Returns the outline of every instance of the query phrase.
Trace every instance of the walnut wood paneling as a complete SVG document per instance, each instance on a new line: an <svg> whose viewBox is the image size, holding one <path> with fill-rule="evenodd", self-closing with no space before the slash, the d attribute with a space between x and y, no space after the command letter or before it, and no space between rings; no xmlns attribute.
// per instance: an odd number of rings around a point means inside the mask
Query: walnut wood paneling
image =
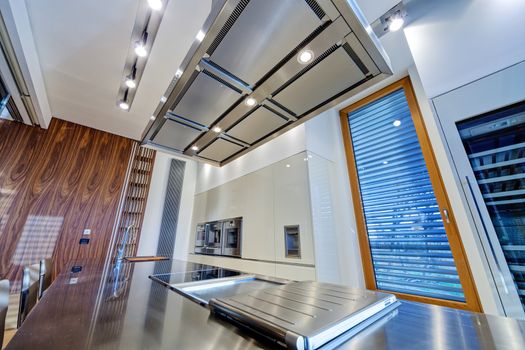
<svg viewBox="0 0 525 350"><path fill-rule="evenodd" d="M110 240L133 141L129 139L54 118L49 128L45 130L7 121L0 121L0 278L19 280L23 266L35 263L40 259L52 257L54 262L53 268L55 275L72 259L92 257L105 257ZM91 228L90 243L81 247L78 243L85 228Z"/></svg>

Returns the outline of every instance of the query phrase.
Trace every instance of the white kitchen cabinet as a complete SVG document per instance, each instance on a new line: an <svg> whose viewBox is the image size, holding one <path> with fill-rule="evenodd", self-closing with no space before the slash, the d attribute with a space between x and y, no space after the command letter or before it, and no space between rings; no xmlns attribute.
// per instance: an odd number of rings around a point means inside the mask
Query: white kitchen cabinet
<svg viewBox="0 0 525 350"><path fill-rule="evenodd" d="M242 203L245 213L243 217L242 257L246 258L270 261L275 261L274 211L273 171L272 167L267 167L243 177L243 199Z"/></svg>
<svg viewBox="0 0 525 350"><path fill-rule="evenodd" d="M274 212L275 252L277 261L314 265L314 253L309 189L307 164L308 158L306 153L301 153L276 163L271 166L273 170L274 188ZM285 246L285 226L294 226L299 225L300 257L286 257Z"/></svg>

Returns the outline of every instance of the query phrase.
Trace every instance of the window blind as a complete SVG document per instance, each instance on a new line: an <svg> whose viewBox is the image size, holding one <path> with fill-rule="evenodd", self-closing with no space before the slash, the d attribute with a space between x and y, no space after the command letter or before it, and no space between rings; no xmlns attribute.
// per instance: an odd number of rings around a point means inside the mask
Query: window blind
<svg viewBox="0 0 525 350"><path fill-rule="evenodd" d="M465 299L440 213L409 109L404 90L400 89L360 108L348 114L348 118L356 165L361 197L377 288L383 290L463 302Z"/></svg>

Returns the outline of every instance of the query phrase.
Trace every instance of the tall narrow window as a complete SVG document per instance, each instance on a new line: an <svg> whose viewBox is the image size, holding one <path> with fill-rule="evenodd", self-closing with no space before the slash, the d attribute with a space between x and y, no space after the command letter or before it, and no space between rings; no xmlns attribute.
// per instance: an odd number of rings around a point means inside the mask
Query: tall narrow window
<svg viewBox="0 0 525 350"><path fill-rule="evenodd" d="M357 220L366 279L368 288L393 292L404 298L479 311L479 304L462 248L426 132L423 125L411 86L410 81L406 78L341 111L341 117Z"/></svg>

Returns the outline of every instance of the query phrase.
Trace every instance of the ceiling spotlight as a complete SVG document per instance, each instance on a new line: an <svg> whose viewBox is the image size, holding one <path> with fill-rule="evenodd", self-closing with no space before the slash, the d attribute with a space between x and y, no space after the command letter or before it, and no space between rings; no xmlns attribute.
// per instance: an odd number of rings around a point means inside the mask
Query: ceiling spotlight
<svg viewBox="0 0 525 350"><path fill-rule="evenodd" d="M176 73L175 74L175 78L179 79L181 77L183 73L184 72L180 69L177 69Z"/></svg>
<svg viewBox="0 0 525 350"><path fill-rule="evenodd" d="M152 9L156 11L162 9L163 4L161 0L148 0L148 4L150 7Z"/></svg>
<svg viewBox="0 0 525 350"><path fill-rule="evenodd" d="M290 164L286 164L286 167L289 168L292 166Z"/></svg>
<svg viewBox="0 0 525 350"><path fill-rule="evenodd" d="M400 12L397 12L388 19L388 27L389 31L393 32L398 30L402 28L404 24L404 19Z"/></svg>
<svg viewBox="0 0 525 350"><path fill-rule="evenodd" d="M121 102L120 100L119 107L124 110L128 110L129 109L129 105L126 101L122 100Z"/></svg>
<svg viewBox="0 0 525 350"><path fill-rule="evenodd" d="M310 63L313 59L314 58L314 54L313 51L309 50L304 50L299 53L298 58L297 58L299 63L304 64Z"/></svg>
<svg viewBox="0 0 525 350"><path fill-rule="evenodd" d="M194 145L190 148L194 151L198 151L199 149L199 147L195 145Z"/></svg>
<svg viewBox="0 0 525 350"><path fill-rule="evenodd" d="M150 118L150 120L155 120L156 118L153 114Z"/></svg>
<svg viewBox="0 0 525 350"><path fill-rule="evenodd" d="M213 127L212 131L216 133L219 133L223 130L218 126L214 126L216 127Z"/></svg>
<svg viewBox="0 0 525 350"><path fill-rule="evenodd" d="M134 80L130 77L126 78L126 79L125 83L128 88L132 88L132 89L136 87L136 83L135 80Z"/></svg>
<svg viewBox="0 0 525 350"><path fill-rule="evenodd" d="M401 121L399 120L395 120L392 124L394 125L392 126L399 127L401 125Z"/></svg>
<svg viewBox="0 0 525 350"><path fill-rule="evenodd" d="M147 55L148 54L144 44L140 42L137 42L134 50L136 55L140 57L146 57Z"/></svg>
<svg viewBox="0 0 525 350"><path fill-rule="evenodd" d="M144 31L142 37L140 41L139 41L135 44L135 48L134 50L136 55L140 57L146 57L148 53L146 47L147 40L148 36L148 32Z"/></svg>
<svg viewBox="0 0 525 350"><path fill-rule="evenodd" d="M167 100L168 99L164 96L163 95L160 99L161 104L162 103L165 103Z"/></svg>
<svg viewBox="0 0 525 350"><path fill-rule="evenodd" d="M204 40L205 34L202 30L199 30L199 31L196 36L196 39L200 42L202 42L203 38Z"/></svg>
<svg viewBox="0 0 525 350"><path fill-rule="evenodd" d="M250 97L246 99L245 102L246 105L252 107L250 106L254 106L257 102L257 100L251 97Z"/></svg>

